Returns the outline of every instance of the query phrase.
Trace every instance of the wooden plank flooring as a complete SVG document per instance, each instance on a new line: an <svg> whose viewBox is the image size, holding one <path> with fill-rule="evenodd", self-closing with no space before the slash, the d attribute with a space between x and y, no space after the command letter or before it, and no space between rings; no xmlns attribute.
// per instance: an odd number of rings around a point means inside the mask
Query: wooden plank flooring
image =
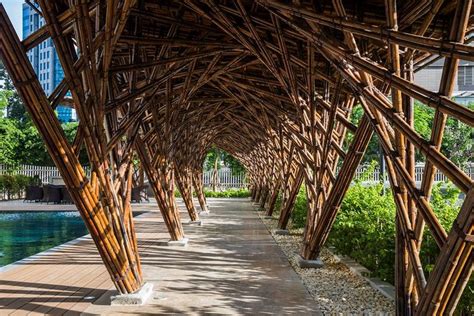
<svg viewBox="0 0 474 316"><path fill-rule="evenodd" d="M23 315L30 314L63 314L69 311L78 313L86 309L92 301L91 297L98 298L111 288L112 283L91 239L87 238L76 244L64 246L62 249L37 256L32 260L21 262L5 271L0 273L0 314Z"/></svg>

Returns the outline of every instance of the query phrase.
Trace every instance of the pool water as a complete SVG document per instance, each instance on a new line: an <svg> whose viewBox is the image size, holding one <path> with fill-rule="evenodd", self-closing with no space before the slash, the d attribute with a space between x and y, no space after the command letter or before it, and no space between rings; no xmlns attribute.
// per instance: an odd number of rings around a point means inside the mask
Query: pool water
<svg viewBox="0 0 474 316"><path fill-rule="evenodd" d="M0 212L0 266L3 266L72 240L87 234L88 232L78 212L69 211L63 212Z"/></svg>

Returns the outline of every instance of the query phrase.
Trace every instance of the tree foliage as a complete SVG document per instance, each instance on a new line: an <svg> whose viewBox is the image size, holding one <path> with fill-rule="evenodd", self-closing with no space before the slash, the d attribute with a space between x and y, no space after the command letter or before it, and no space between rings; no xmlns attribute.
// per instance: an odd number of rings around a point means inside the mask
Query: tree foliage
<svg viewBox="0 0 474 316"><path fill-rule="evenodd" d="M474 129L471 127L453 118L448 118L445 127L441 151L451 160L460 166L468 162L474 162ZM415 100L414 107L414 128L425 140L429 141L431 136L433 125L435 110ZM380 156L380 148L376 134L374 134L368 146L363 162L368 163L372 161L378 161ZM357 105L354 109L351 116L351 121L357 125L362 117L364 112L361 106ZM416 161L424 161L424 156L417 151L416 154ZM348 135L345 146L346 150L352 140L353 135ZM470 103L467 107L474 111L474 103Z"/></svg>
<svg viewBox="0 0 474 316"><path fill-rule="evenodd" d="M22 101L13 85L4 65L0 61L0 164L16 165L23 164L49 166L54 164L39 133L28 114ZM76 134L78 126L76 121L71 123L63 123L62 127L69 142L72 143ZM87 165L88 160L85 150L82 150L80 154L80 162Z"/></svg>
<svg viewBox="0 0 474 316"><path fill-rule="evenodd" d="M384 189L382 184L365 185L357 180L348 190L329 236L328 243L336 248L339 253L349 256L364 266L372 272L372 276L378 277L393 284L395 276L395 238L396 230L395 223L396 207L391 192ZM434 186L430 203L442 226L449 231L460 210L460 191L450 183L439 183ZM427 277L432 270L439 254L439 248L427 227L424 233L420 256ZM298 195L292 215L292 228L298 228L304 227L307 211L307 203L303 186ZM471 277L458 306L459 310L474 312L474 277Z"/></svg>
<svg viewBox="0 0 474 316"><path fill-rule="evenodd" d="M21 124L27 123L30 119L28 114L21 99L16 90L2 62L0 61L0 113L2 117L5 112L8 118L13 119L17 121Z"/></svg>
<svg viewBox="0 0 474 316"><path fill-rule="evenodd" d="M227 167L231 169L234 174L244 173L245 169L241 163L235 158L231 155L225 151L216 147L212 147L208 152L204 164L204 170L213 170L217 159L217 169L221 169L223 167Z"/></svg>
<svg viewBox="0 0 474 316"><path fill-rule="evenodd" d="M22 164L46 166L52 166L54 164L38 131L31 121L25 123L21 123L16 120L8 118L0 118L0 164L17 165ZM77 131L78 123L63 123L62 127L69 142L72 143ZM80 160L82 164L88 164L87 154L83 149L80 154Z"/></svg>
<svg viewBox="0 0 474 316"><path fill-rule="evenodd" d="M18 151L20 148L20 141L22 133L18 128L14 121L6 118L0 118L0 164L9 164L7 165L15 164L18 160Z"/></svg>

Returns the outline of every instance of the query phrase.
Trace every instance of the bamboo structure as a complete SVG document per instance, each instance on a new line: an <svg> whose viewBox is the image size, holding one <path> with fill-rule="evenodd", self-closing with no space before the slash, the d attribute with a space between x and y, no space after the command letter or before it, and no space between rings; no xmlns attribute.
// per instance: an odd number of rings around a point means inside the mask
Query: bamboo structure
<svg viewBox="0 0 474 316"><path fill-rule="evenodd" d="M377 136L387 164L387 172L396 206L396 308L399 315L452 314L473 270L474 192L472 179L441 150L447 118L474 127L474 112L452 100L459 60L474 61L474 46L469 45L473 30L472 0L370 0L366 1L332 0L317 1L221 0L150 1L146 0L53 1L33 0L45 21L44 26L20 43L2 7L0 42L1 57L43 138L75 201L119 290L124 293L136 291L142 283L129 200L132 174L131 163L136 154L149 181L172 239L180 240L184 234L174 195L175 181L182 195L191 221L199 218L192 196L193 186L202 211L207 211L202 182L202 167L207 151L214 146L229 152L245 165L253 200L272 216L278 196L283 196L278 228L286 229L300 186L305 185L308 207L301 256L306 259L316 259L327 239L341 204L373 135ZM48 39L53 40L66 77L49 97L44 94L26 56L28 50ZM466 195L453 226L444 230L430 203L434 175L439 170ZM74 105L80 120L79 131L74 144L68 144L52 111L57 104ZM432 92L414 83L414 73L440 58L445 59L439 91ZM414 103L415 99L435 111L430 139L424 139L414 127ZM432 236L441 250L436 263L428 278L422 267L420 253L424 233ZM82 146L87 149L93 172L88 180L77 161L77 153ZM426 159L421 187L415 184L415 152ZM352 117L357 106L363 107L363 115L355 124Z"/></svg>

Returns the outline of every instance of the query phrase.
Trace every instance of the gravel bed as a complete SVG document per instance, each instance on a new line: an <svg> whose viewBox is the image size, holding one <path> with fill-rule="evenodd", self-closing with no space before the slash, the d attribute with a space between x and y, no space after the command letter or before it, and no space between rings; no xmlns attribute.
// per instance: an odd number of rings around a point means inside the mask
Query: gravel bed
<svg viewBox="0 0 474 316"><path fill-rule="evenodd" d="M324 264L323 268L313 269L303 269L298 267L296 263L296 257L301 247L302 239L302 229L297 230L290 229L290 235L279 235L271 234L286 255L293 268L302 280L305 286L319 306L321 311L326 315L395 315L394 303L381 294L369 285L366 280L355 274L345 265L337 260L327 249L323 248L320 257ZM277 218L266 219L263 212L257 212L271 233L277 227Z"/></svg>

